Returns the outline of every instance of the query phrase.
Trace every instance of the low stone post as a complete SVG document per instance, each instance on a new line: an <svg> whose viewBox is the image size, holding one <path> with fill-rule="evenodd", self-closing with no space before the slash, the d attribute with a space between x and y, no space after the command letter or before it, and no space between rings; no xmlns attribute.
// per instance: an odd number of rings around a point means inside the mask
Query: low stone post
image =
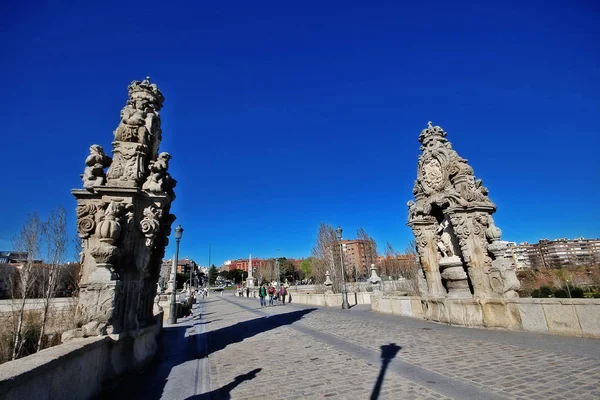
<svg viewBox="0 0 600 400"><path fill-rule="evenodd" d="M325 273L326 278L323 284L325 286L326 290L325 289L325 294L333 294L333 290L332 289L333 283L330 278L330 274L329 271L326 271L326 275Z"/></svg>
<svg viewBox="0 0 600 400"><path fill-rule="evenodd" d="M375 264L371 264L371 269L370 267L371 275L367 281L371 283L371 287L373 291L373 293L379 293L381 290L382 284L382 280L377 274L376 268Z"/></svg>

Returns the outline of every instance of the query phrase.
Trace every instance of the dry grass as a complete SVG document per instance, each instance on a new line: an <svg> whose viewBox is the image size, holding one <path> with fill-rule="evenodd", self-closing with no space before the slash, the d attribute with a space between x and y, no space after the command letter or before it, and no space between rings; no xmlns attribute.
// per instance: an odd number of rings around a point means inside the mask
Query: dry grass
<svg viewBox="0 0 600 400"><path fill-rule="evenodd" d="M75 302L73 305L65 309L57 310L53 308L49 309L48 324L45 331L46 332L43 344L43 348L51 347L61 343L61 336L64 331L76 328L75 324L76 318L76 311ZM11 360L15 333L17 325L18 315L17 311L0 314L0 364ZM24 339L24 344L19 358L35 353L41 326L41 310L31 310L24 313L24 317L22 335Z"/></svg>

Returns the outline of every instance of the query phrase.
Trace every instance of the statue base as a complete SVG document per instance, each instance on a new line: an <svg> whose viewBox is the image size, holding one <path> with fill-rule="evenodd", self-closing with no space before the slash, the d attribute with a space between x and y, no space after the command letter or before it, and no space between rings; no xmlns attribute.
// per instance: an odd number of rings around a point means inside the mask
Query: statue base
<svg viewBox="0 0 600 400"><path fill-rule="evenodd" d="M457 255L440 260L440 265L441 277L448 292L447 297L457 298L458 297L472 297L472 295L469 287L467 274L463 267L462 260Z"/></svg>

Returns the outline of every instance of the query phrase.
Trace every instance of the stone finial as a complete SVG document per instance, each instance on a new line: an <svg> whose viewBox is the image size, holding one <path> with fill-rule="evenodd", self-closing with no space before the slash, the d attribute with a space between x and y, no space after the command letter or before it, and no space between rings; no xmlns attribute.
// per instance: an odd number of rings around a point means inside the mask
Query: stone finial
<svg viewBox="0 0 600 400"><path fill-rule="evenodd" d="M332 286L333 288L333 283L330 278L330 272L328 271L326 271L325 276L326 278L323 284L325 286L327 295L328 294L333 293Z"/></svg>
<svg viewBox="0 0 600 400"><path fill-rule="evenodd" d="M485 233L487 240L491 243L493 243L501 239L502 233L502 231L495 224L492 217L490 215L489 220L489 225L487 229L486 228Z"/></svg>
<svg viewBox="0 0 600 400"><path fill-rule="evenodd" d="M326 278L323 284L326 286L332 286L333 284L333 283L330 278L330 272L328 271L326 271L325 276Z"/></svg>
<svg viewBox="0 0 600 400"><path fill-rule="evenodd" d="M102 146L95 144L89 147L90 153L85 161L86 167L82 176L83 184L84 188L92 188L95 186L105 185L106 181L106 175L104 169L110 166L112 159L104 153Z"/></svg>
<svg viewBox="0 0 600 400"><path fill-rule="evenodd" d="M371 283L374 292L379 292L382 283L382 279L377 275L377 271L376 267L374 263L372 263L370 268L371 274L367 281Z"/></svg>
<svg viewBox="0 0 600 400"><path fill-rule="evenodd" d="M377 271L376 267L374 263L372 263L370 268L371 274L369 278L368 279L369 282L373 284L378 284L382 282L382 279L377 275Z"/></svg>

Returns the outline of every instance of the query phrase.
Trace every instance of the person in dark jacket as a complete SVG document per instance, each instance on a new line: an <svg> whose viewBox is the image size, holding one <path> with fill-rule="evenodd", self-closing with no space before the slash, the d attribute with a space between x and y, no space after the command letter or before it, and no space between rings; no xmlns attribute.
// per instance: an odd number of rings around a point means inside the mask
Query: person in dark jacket
<svg viewBox="0 0 600 400"><path fill-rule="evenodd" d="M267 306L266 305L266 301L267 291L264 284L260 286L259 293L260 303L261 307Z"/></svg>

